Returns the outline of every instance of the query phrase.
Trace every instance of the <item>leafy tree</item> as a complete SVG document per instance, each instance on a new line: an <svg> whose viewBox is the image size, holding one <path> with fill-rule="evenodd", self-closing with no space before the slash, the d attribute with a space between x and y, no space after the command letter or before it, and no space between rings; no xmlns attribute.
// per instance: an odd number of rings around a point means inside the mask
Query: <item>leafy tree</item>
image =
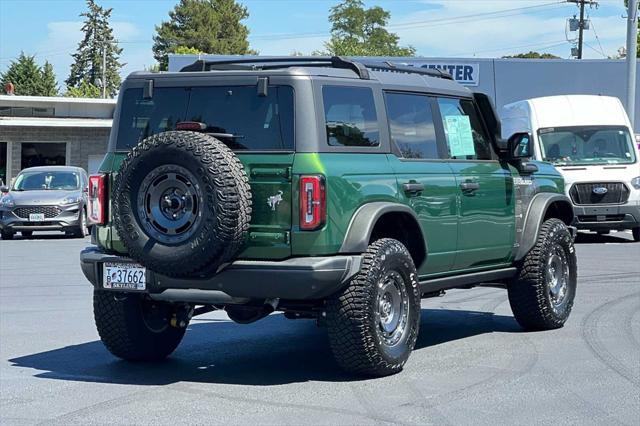
<svg viewBox="0 0 640 426"><path fill-rule="evenodd" d="M203 53L218 54L249 54L257 53L249 48L248 36L249 30L242 22L249 15L246 7L239 4L234 0L181 0L169 14L170 20L157 26L153 49L155 59L159 62L161 70L166 70L168 66L168 53L174 53L178 49L191 48Z"/></svg>
<svg viewBox="0 0 640 426"><path fill-rule="evenodd" d="M202 54L206 52L204 52L198 49L193 47L182 46L178 46L174 48L173 48L170 53L179 54Z"/></svg>
<svg viewBox="0 0 640 426"><path fill-rule="evenodd" d="M330 55L359 56L415 56L415 48L411 46L403 47L398 45L399 37L394 33L389 33L385 27L390 19L390 13L378 6L365 9L363 0L344 0L343 2L331 8L329 18L332 25L330 41L324 45Z"/></svg>
<svg viewBox="0 0 640 426"><path fill-rule="evenodd" d="M513 55L503 56L503 58L510 58L531 59L559 59L561 58L557 56L549 53L541 53L533 51L530 51L526 53L521 53Z"/></svg>
<svg viewBox="0 0 640 426"><path fill-rule="evenodd" d="M55 74L50 63L46 62L44 66L40 67L35 60L35 56L29 56L22 51L17 59L11 62L8 68L4 73L0 73L0 80L3 88L8 83L13 83L16 95L37 96L57 96L58 93Z"/></svg>
<svg viewBox="0 0 640 426"><path fill-rule="evenodd" d="M640 59L640 30L637 35L637 48L636 57L639 57ZM628 0L625 0L625 7L628 11ZM640 19L637 20L639 31L640 29ZM638 7L640 10L640 2L638 2Z"/></svg>
<svg viewBox="0 0 640 426"><path fill-rule="evenodd" d="M85 37L79 43L76 53L72 55L74 59L66 84L68 89L79 88L85 82L97 87L102 87L103 60L106 64L105 70L106 90L107 95L111 97L115 96L120 86L121 81L119 72L123 64L118 61L122 51L114 38L112 29L109 23L112 8L106 9L97 5L94 0L87 0L87 10L79 15L86 18L82 28Z"/></svg>
<svg viewBox="0 0 640 426"><path fill-rule="evenodd" d="M66 97L83 98L102 98L102 88L92 84L85 80L84 80L77 86L69 88L65 94Z"/></svg>

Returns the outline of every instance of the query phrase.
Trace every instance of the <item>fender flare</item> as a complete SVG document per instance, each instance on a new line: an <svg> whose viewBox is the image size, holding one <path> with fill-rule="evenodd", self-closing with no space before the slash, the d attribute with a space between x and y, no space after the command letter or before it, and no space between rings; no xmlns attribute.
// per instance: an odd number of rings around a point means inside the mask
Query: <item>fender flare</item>
<svg viewBox="0 0 640 426"><path fill-rule="evenodd" d="M525 217L523 229L518 242L518 248L516 252L514 260L517 261L521 260L535 245L539 231L544 221L547 212L550 206L555 203L561 203L563 207L567 207L571 213L571 220L566 226L570 226L573 219L573 206L570 200L566 195L557 193L538 193L533 198L530 204Z"/></svg>
<svg viewBox="0 0 640 426"><path fill-rule="evenodd" d="M373 229L380 218L387 213L400 213L409 215L420 230L420 236L424 245L425 259L428 252L427 243L425 239L423 230L417 215L409 206L402 204L391 202L371 202L360 207L354 214L349 224L341 247L339 253L361 253L367 250Z"/></svg>

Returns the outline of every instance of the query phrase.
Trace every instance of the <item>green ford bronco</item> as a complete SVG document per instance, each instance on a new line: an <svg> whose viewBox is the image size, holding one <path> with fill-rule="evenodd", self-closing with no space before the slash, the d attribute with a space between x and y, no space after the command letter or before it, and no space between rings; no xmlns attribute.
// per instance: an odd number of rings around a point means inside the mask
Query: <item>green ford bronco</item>
<svg viewBox="0 0 640 426"><path fill-rule="evenodd" d="M571 201L563 194L563 179L550 163L526 161L532 150L528 134L515 134L507 142L500 139L500 124L488 96L469 91L440 71L381 62L370 64L337 57L293 57L200 61L171 73L133 73L122 85L107 154L97 175L91 176L88 215L93 225L92 246L81 252L81 268L94 287L94 315L99 335L110 353L127 360L151 361L165 358L175 350L193 316L222 308L235 323L251 323L279 310L290 319L313 319L328 330L329 341L338 363L347 371L379 377L401 371L415 345L420 323L422 298L441 295L445 290L486 285L505 287L516 320L526 331L560 328L570 315L576 290L577 271Z"/></svg>

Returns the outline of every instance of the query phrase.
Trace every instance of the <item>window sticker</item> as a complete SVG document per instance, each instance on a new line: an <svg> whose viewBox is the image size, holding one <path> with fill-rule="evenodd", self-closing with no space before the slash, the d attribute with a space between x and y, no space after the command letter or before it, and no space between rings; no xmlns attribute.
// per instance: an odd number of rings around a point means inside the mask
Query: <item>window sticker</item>
<svg viewBox="0 0 640 426"><path fill-rule="evenodd" d="M472 132L469 117L464 115L456 115L454 116L445 116L445 128L449 145L450 153L451 157L475 156L475 151Z"/></svg>

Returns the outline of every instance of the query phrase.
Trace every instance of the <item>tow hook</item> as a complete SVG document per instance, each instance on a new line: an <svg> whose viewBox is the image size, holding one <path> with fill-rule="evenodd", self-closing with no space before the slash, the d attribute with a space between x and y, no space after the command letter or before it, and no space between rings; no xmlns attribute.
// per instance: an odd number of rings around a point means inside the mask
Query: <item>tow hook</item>
<svg viewBox="0 0 640 426"><path fill-rule="evenodd" d="M185 328L188 324L193 315L194 311L193 306L189 305L184 305L176 309L173 314L170 321L170 325L175 328Z"/></svg>

